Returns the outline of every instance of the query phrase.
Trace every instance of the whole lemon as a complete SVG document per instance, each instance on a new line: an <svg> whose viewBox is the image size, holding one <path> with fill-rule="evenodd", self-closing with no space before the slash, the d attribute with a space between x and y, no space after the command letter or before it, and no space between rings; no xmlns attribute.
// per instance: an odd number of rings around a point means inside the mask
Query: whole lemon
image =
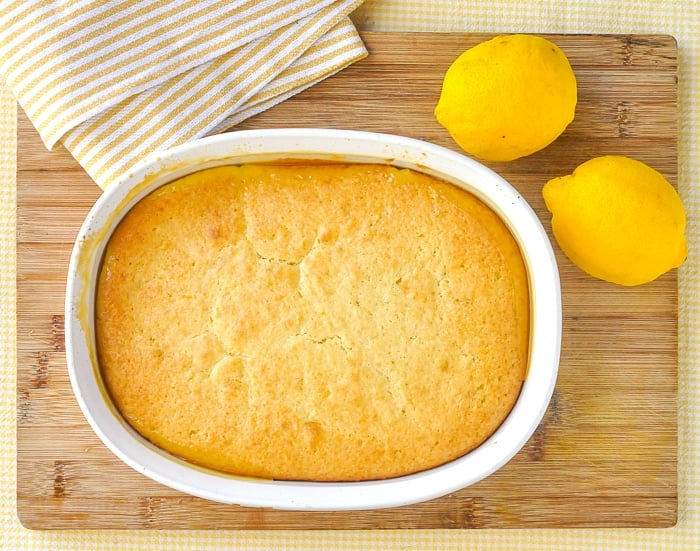
<svg viewBox="0 0 700 551"><path fill-rule="evenodd" d="M573 174L549 180L543 188L543 195L547 208L552 214L551 224L554 235L562 250L577 266L596 278L627 286L643 284L682 264L687 255L687 246L684 233L686 222L684 207L677 192L662 174L642 162L622 156L604 156L591 159L578 166Z"/></svg>
<svg viewBox="0 0 700 551"><path fill-rule="evenodd" d="M577 99L577 87L576 78L566 56L557 45L542 37L524 34L498 36L474 46L463 53L454 61L445 74L440 97L434 112L437 121L446 128L459 146L469 154L487 161L510 161L533 153L547 146L559 136L574 118Z"/></svg>

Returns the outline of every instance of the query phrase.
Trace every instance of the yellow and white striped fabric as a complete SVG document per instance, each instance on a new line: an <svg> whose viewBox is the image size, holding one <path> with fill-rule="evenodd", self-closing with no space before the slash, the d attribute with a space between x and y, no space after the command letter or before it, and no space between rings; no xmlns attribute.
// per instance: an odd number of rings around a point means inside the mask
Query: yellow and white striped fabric
<svg viewBox="0 0 700 551"><path fill-rule="evenodd" d="M146 154L200 137L236 123L287 98L368 54L348 15L363 0L201 0L185 2L156 0L75 0L26 0L0 3L0 73L50 149L61 141L103 189Z"/></svg>

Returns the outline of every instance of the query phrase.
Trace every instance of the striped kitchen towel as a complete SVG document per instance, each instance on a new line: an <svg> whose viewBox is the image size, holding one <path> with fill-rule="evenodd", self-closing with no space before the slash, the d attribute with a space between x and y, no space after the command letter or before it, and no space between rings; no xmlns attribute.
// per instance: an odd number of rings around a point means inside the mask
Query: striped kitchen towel
<svg viewBox="0 0 700 551"><path fill-rule="evenodd" d="M50 150L61 141L102 189L107 187L137 161L150 153L223 130L286 99L367 55L366 49L348 16L363 0L24 0L12 1L0 0L0 73Z"/></svg>

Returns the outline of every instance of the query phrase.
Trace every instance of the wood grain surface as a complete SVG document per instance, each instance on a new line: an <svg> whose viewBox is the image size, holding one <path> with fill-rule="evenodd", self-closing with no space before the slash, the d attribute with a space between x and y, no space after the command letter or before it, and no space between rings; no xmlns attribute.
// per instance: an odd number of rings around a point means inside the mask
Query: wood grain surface
<svg viewBox="0 0 700 551"><path fill-rule="evenodd" d="M63 325L63 297L70 250L79 226L101 191L64 149L48 153L23 113L18 124L18 263L17 480L18 514L23 524L30 528L277 529L572 527L661 527L675 524L677 505L677 283L674 271L647 286L624 288L592 279L573 266L555 247L562 278L564 329L560 373L554 397L541 425L522 451L499 472L471 487L423 504L386 510L333 513L290 512L221 505L181 494L150 480L130 469L108 451L88 426L72 394L66 370ZM515 185L551 231L540 188L549 178L567 173L590 157L607 154L625 154L649 163L675 184L677 175L676 43L670 36L625 36L551 35L571 60L579 82L577 117L564 134L548 148L520 161L489 164ZM459 53L486 37L482 35L364 33L370 57L238 127L327 127L372 130L412 136L457 149L446 133L431 116L446 68Z"/></svg>

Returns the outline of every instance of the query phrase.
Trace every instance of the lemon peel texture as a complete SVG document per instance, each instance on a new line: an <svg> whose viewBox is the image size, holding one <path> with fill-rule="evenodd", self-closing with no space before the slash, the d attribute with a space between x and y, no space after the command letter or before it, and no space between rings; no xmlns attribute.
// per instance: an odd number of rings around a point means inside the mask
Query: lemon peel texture
<svg viewBox="0 0 700 551"><path fill-rule="evenodd" d="M539 36L524 34L498 36L468 49L455 60L445 74L439 100L434 111L436 120L446 128L459 146L469 154L486 161L510 161L539 151L554 141L574 119L577 97L576 77L566 56L556 44Z"/></svg>
<svg viewBox="0 0 700 551"><path fill-rule="evenodd" d="M627 157L610 155L594 158L580 165L572 174L550 180L544 186L542 192L547 208L552 214L552 230L556 240L567 257L584 271L597 278L622 285L631 286L649 282L683 263L688 253L685 236L686 216L680 197L672 185L657 171L644 163Z"/></svg>

